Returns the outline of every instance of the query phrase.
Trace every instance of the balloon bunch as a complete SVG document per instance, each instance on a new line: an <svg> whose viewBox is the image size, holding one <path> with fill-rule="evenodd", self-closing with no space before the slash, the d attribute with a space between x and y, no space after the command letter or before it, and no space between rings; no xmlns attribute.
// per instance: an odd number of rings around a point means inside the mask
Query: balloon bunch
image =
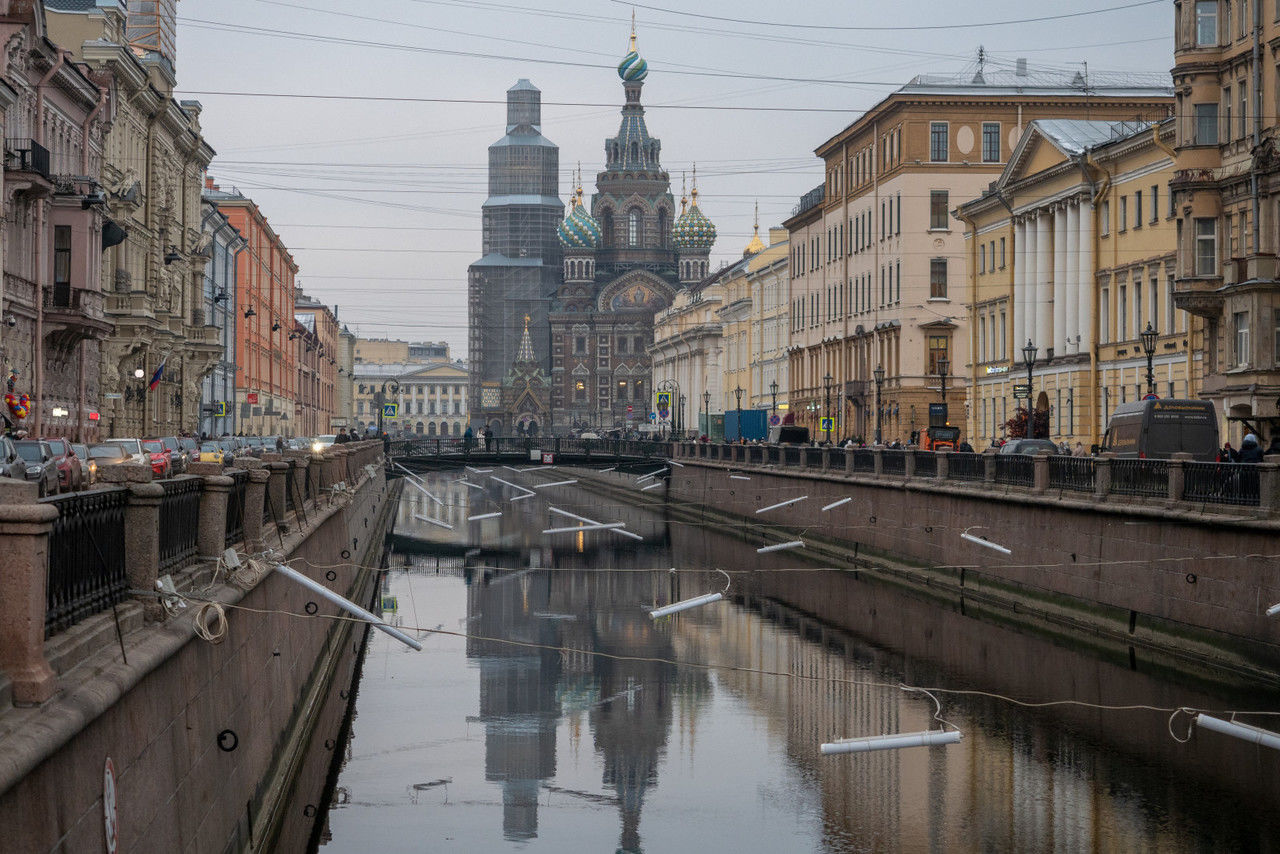
<svg viewBox="0 0 1280 854"><path fill-rule="evenodd" d="M6 392L3 399L16 420L23 420L30 413L30 397L24 393L16 393L15 389L18 373L15 369L10 369L6 384Z"/></svg>

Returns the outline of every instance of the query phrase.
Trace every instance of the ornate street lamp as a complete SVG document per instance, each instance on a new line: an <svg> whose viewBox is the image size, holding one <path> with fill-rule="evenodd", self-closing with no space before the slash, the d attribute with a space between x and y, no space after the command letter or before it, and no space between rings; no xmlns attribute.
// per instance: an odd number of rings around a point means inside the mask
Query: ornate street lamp
<svg viewBox="0 0 1280 854"><path fill-rule="evenodd" d="M876 411L876 425L875 442L878 446L882 441L882 430L881 425L882 405L881 390L885 375L885 372L882 366L878 365L873 371L873 375L876 391L875 399Z"/></svg>
<svg viewBox="0 0 1280 854"><path fill-rule="evenodd" d="M1033 380L1033 369L1038 349L1029 338L1022 350L1027 371L1027 401L1026 405L1027 413L1027 438L1036 438L1032 408L1033 394L1032 384Z"/></svg>
<svg viewBox="0 0 1280 854"><path fill-rule="evenodd" d="M946 395L946 384L949 367L949 360L945 357L937 359L936 364L937 372L940 379L940 383L941 401L945 409L947 400Z"/></svg>
<svg viewBox="0 0 1280 854"><path fill-rule="evenodd" d="M779 386L775 378L770 385L770 389L772 396L772 402L771 415L776 415L777 405L777 397Z"/></svg>
<svg viewBox="0 0 1280 854"><path fill-rule="evenodd" d="M1153 367L1153 357L1155 352L1158 332L1149 321L1144 331L1140 334L1141 344L1147 360L1147 367L1146 374L1148 395L1155 395L1155 389Z"/></svg>
<svg viewBox="0 0 1280 854"><path fill-rule="evenodd" d="M823 418L827 419L826 441L829 446L831 439L831 425L833 421L830 414L831 408L831 391L833 379L832 374L828 373L823 377L825 398L824 401Z"/></svg>
<svg viewBox="0 0 1280 854"><path fill-rule="evenodd" d="M741 398L744 391L740 385L735 388L737 423L737 437L738 441L742 441L741 410Z"/></svg>
<svg viewBox="0 0 1280 854"><path fill-rule="evenodd" d="M711 433L710 422L710 413L709 409L710 405L711 393L709 390L705 390L703 395L704 401L704 407L705 413L704 417L705 435L709 438Z"/></svg>

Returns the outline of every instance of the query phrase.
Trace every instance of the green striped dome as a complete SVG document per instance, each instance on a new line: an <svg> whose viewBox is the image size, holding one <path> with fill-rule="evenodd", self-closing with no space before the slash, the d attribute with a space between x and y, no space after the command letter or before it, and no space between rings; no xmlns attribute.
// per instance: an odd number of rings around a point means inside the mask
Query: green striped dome
<svg viewBox="0 0 1280 854"><path fill-rule="evenodd" d="M685 213L677 219L672 228L672 237L677 249L710 249L714 243L717 235L716 226L702 213L696 202Z"/></svg>
<svg viewBox="0 0 1280 854"><path fill-rule="evenodd" d="M621 79L626 82L641 82L647 77L647 62L633 49L628 52L618 65L618 73Z"/></svg>
<svg viewBox="0 0 1280 854"><path fill-rule="evenodd" d="M563 247L570 249L579 248L594 249L599 246L601 239L601 230L599 224L580 202L575 205L572 211L557 227L557 235Z"/></svg>

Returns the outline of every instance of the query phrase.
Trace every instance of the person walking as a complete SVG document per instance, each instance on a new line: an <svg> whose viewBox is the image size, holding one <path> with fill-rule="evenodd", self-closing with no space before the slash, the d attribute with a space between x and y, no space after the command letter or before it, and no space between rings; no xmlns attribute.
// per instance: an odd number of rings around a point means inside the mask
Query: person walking
<svg viewBox="0 0 1280 854"><path fill-rule="evenodd" d="M464 452L469 451L474 439L474 434L470 425L468 425L463 434L463 446Z"/></svg>
<svg viewBox="0 0 1280 854"><path fill-rule="evenodd" d="M1235 456L1236 461L1242 463L1261 463L1263 460L1263 453L1256 435L1252 433L1248 433L1242 440L1240 449Z"/></svg>
<svg viewBox="0 0 1280 854"><path fill-rule="evenodd" d="M1086 456L1085 450L1081 442L1077 441L1071 455L1077 457L1082 457Z"/></svg>
<svg viewBox="0 0 1280 854"><path fill-rule="evenodd" d="M494 433L491 426L486 426L483 430L485 445L485 449L486 453L492 452Z"/></svg>
<svg viewBox="0 0 1280 854"><path fill-rule="evenodd" d="M335 438L335 444L344 444L350 442L350 436L348 435L345 427L340 428L339 432Z"/></svg>

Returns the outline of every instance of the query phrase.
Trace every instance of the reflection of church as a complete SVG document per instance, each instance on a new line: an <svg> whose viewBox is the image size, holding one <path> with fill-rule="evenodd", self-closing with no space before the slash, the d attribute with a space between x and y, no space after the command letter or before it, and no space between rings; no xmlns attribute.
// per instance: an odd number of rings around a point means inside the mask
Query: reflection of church
<svg viewBox="0 0 1280 854"><path fill-rule="evenodd" d="M709 251L715 239L715 227L698 209L695 173L692 205L676 216L669 175L660 164L660 141L649 135L640 98L648 64L638 55L633 31L629 51L617 68L626 93L618 135L605 141L606 169L598 174L590 212L586 209L580 178L557 234L563 249L563 280L550 316L552 381L551 393L552 429L559 434L573 429L625 427L647 421L653 406L650 355L654 315L670 306L676 290L698 283L707 273Z"/></svg>

